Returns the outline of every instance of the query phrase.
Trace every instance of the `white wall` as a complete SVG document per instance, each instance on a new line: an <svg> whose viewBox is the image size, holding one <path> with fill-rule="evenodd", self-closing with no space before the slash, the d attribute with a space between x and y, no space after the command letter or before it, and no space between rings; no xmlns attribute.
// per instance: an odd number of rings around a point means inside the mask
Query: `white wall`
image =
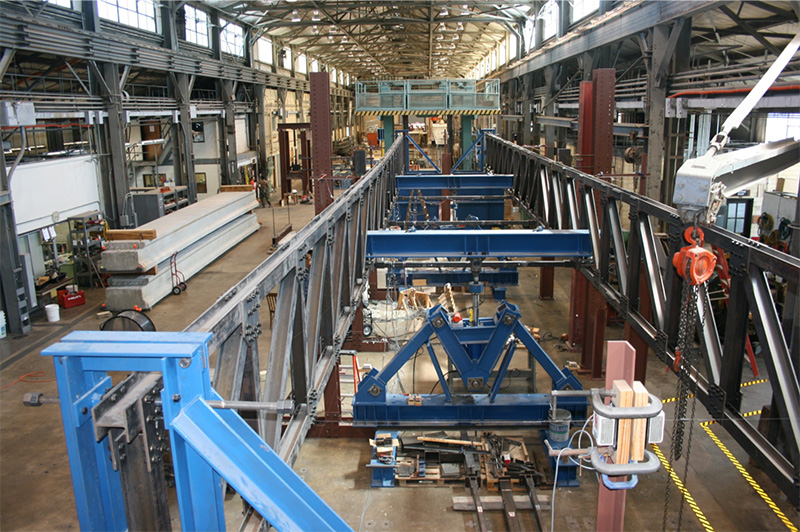
<svg viewBox="0 0 800 532"><path fill-rule="evenodd" d="M23 164L18 166L11 178L11 192L18 235L38 230L53 224L53 214L57 213L58 219L64 221L70 216L93 210L101 209L99 182L99 163L94 157L89 155Z"/></svg>

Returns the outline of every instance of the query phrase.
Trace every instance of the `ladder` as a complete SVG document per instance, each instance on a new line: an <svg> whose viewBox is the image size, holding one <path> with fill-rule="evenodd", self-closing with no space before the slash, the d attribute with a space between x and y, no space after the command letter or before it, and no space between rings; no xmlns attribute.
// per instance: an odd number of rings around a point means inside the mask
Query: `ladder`
<svg viewBox="0 0 800 532"><path fill-rule="evenodd" d="M340 353L339 372L340 394L340 401L342 416L352 418L353 414L352 404L352 400L357 390L361 380L360 368L356 351L352 350L342 350ZM350 364L345 361L345 357L350 357Z"/></svg>

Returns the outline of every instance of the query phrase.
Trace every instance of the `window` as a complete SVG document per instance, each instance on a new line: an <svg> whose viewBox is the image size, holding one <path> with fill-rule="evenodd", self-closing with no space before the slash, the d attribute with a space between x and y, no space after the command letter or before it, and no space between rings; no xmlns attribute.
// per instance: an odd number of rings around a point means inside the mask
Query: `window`
<svg viewBox="0 0 800 532"><path fill-rule="evenodd" d="M346 74L345 75L344 82L345 86L349 86L350 84L350 74L348 73Z"/></svg>
<svg viewBox="0 0 800 532"><path fill-rule="evenodd" d="M335 84L337 80L337 70L336 68L332 68L331 71L331 78L330 78L332 83Z"/></svg>
<svg viewBox="0 0 800 532"><path fill-rule="evenodd" d="M339 85L343 85L343 77L344 79L343 71L340 70L338 74L338 81Z"/></svg>
<svg viewBox="0 0 800 532"><path fill-rule="evenodd" d="M307 56L304 54L299 54L297 58L297 72L301 74L306 74L308 70Z"/></svg>
<svg viewBox="0 0 800 532"><path fill-rule="evenodd" d="M501 66L505 64L507 60L507 45L505 40L501 42L499 49L499 59L498 63L500 67Z"/></svg>
<svg viewBox="0 0 800 532"><path fill-rule="evenodd" d="M220 45L222 52L241 57L244 57L244 31L242 27L232 23L223 19L219 19L223 26L220 32Z"/></svg>
<svg viewBox="0 0 800 532"><path fill-rule="evenodd" d="M203 11L188 5L184 5L185 21L185 35L186 41L207 47L209 46L208 39L208 15Z"/></svg>
<svg viewBox="0 0 800 532"><path fill-rule="evenodd" d="M67 8L72 9L72 1L70 0L46 0L47 3L55 4L56 5Z"/></svg>
<svg viewBox="0 0 800 532"><path fill-rule="evenodd" d="M156 32L156 28L155 7L154 0L99 0L97 5L99 17L137 28L153 32Z"/></svg>
<svg viewBox="0 0 800 532"><path fill-rule="evenodd" d="M312 59L311 62L311 72L318 72L320 71L319 66L319 61L316 59Z"/></svg>
<svg viewBox="0 0 800 532"><path fill-rule="evenodd" d="M490 67L489 72L494 72L497 68L497 49L493 49L489 56L490 60Z"/></svg>
<svg viewBox="0 0 800 532"><path fill-rule="evenodd" d="M540 15L543 21L543 40L546 40L556 35L558 30L559 8L555 0L551 0L546 4L544 5L540 13Z"/></svg>
<svg viewBox="0 0 800 532"><path fill-rule="evenodd" d="M536 26L533 19L528 19L525 24L523 30L523 45L525 50L528 51L534 47L535 39Z"/></svg>
<svg viewBox="0 0 800 532"><path fill-rule="evenodd" d="M518 37L514 34L509 34L509 60L512 60L516 58L518 53Z"/></svg>
<svg viewBox="0 0 800 532"><path fill-rule="evenodd" d="M582 19L595 12L599 9L600 0L573 0L572 5L572 21L574 22Z"/></svg>
<svg viewBox="0 0 800 532"><path fill-rule="evenodd" d="M292 70L292 53L290 47L284 47L282 50L282 67L288 70Z"/></svg>
<svg viewBox="0 0 800 532"><path fill-rule="evenodd" d="M751 226L749 220L752 220L753 198L728 198L725 207L721 209L716 224L742 236L749 237Z"/></svg>
<svg viewBox="0 0 800 532"><path fill-rule="evenodd" d="M266 38L262 38L257 41L258 55L258 60L263 63L271 65L273 64L273 45L272 41Z"/></svg>
<svg viewBox="0 0 800 532"><path fill-rule="evenodd" d="M766 128L764 141L767 142L782 140L789 138L800 139L800 114L786 113L769 113L766 122Z"/></svg>

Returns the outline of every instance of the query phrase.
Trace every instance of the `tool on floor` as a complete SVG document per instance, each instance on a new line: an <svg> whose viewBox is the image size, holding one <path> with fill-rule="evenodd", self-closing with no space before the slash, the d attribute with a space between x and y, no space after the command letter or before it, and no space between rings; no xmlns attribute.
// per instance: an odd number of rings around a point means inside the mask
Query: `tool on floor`
<svg viewBox="0 0 800 532"><path fill-rule="evenodd" d="M187 290L188 286L185 280L185 276L177 267L177 251L170 256L170 267L172 283L172 293L175 295L179 295L183 291Z"/></svg>

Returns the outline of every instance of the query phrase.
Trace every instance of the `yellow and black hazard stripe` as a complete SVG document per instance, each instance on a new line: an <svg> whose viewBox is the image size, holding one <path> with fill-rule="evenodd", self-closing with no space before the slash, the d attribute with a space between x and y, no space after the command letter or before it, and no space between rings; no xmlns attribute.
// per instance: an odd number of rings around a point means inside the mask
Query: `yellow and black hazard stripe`
<svg viewBox="0 0 800 532"><path fill-rule="evenodd" d="M361 116L399 116L406 115L429 116L441 116L484 115L500 114L500 109L494 109L451 110L427 109L417 109L413 110L385 110L381 111L369 110L357 110L355 114Z"/></svg>
<svg viewBox="0 0 800 532"><path fill-rule="evenodd" d="M744 478L790 531L794 532L798 532L798 528L793 523L782 511L761 487L739 461L716 435L706 423L701 424L703 429ZM756 411L744 415L755 415Z"/></svg>
<svg viewBox="0 0 800 532"><path fill-rule="evenodd" d="M683 482L676 473L658 445L652 443L653 452L658 458L664 468L667 472L677 488L683 495L687 503L695 514L704 530L708 532L713 532L713 528L706 517L693 498L691 494L686 488Z"/></svg>

